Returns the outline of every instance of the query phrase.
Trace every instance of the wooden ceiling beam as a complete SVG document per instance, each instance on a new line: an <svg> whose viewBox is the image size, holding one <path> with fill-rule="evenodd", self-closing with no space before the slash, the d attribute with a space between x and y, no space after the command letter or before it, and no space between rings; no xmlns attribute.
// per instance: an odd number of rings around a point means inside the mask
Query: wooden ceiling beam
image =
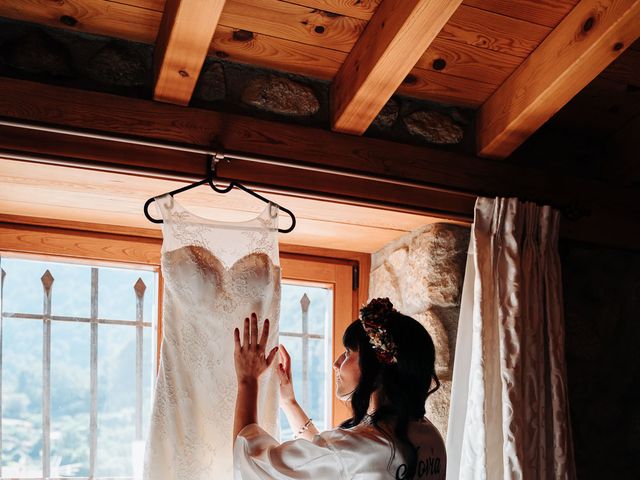
<svg viewBox="0 0 640 480"><path fill-rule="evenodd" d="M376 116L413 68L437 35L462 2L461 0L384 0L381 4L342 65L331 85L330 102L333 131L359 135L364 133Z"/></svg>
<svg viewBox="0 0 640 480"><path fill-rule="evenodd" d="M275 166L234 159L219 165L219 176L288 191L304 190L305 194L335 197L391 205L390 209L404 211L440 212L446 218L472 218L474 194L486 196L514 196L557 205L574 205L589 210L590 214L577 220L562 219L563 238L595 242L605 245L640 248L640 208L637 201L637 191L586 179L569 177L557 171L546 172L510 163L489 161L449 151L370 138L338 134L329 131L194 108L184 108L169 104L86 91L0 77L0 117L69 127L126 136L132 136L200 146L218 145L229 151L281 159L292 166ZM204 158L189 161L186 155L163 152L145 156L139 149L128 147L90 148L80 139L55 141L52 148L0 128L0 150L30 151L83 159L87 162L102 162L147 165L150 170L166 169L173 177L180 172L191 173L196 166L204 172ZM298 163L423 183L421 188L341 177L331 174L298 169Z"/></svg>
<svg viewBox="0 0 640 480"><path fill-rule="evenodd" d="M154 99L160 101L182 105L188 105L207 54L224 5L225 0L167 0L156 40L156 44L154 56Z"/></svg>
<svg viewBox="0 0 640 480"><path fill-rule="evenodd" d="M477 147L479 156L496 159L505 159L532 134L588 84L640 36L640 0L582 0L526 60L484 104L478 112L477 121Z"/></svg>

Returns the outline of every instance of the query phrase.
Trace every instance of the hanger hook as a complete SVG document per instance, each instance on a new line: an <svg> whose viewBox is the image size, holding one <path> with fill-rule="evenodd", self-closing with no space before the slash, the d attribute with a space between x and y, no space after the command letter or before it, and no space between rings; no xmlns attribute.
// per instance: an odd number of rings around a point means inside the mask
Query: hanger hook
<svg viewBox="0 0 640 480"><path fill-rule="evenodd" d="M231 181L227 187L217 187L214 183L214 179L216 178L217 170L217 166L220 161L226 158L224 153L220 152L216 152L208 156L209 164L208 172L207 177L207 181L213 190L219 193L226 193L230 191L234 186L236 182Z"/></svg>
<svg viewBox="0 0 640 480"><path fill-rule="evenodd" d="M225 159L224 153L218 152L207 155L208 163L208 170L207 175L208 179L212 182L215 177L217 173L217 166L220 161Z"/></svg>

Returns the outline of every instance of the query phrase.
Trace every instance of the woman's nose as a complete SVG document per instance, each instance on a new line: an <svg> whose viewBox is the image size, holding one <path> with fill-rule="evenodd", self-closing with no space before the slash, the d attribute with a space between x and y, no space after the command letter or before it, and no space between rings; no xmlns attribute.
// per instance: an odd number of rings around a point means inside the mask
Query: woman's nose
<svg viewBox="0 0 640 480"><path fill-rule="evenodd" d="M343 355L341 355L334 361L333 365L333 369L337 371L337 369L338 371L342 361Z"/></svg>

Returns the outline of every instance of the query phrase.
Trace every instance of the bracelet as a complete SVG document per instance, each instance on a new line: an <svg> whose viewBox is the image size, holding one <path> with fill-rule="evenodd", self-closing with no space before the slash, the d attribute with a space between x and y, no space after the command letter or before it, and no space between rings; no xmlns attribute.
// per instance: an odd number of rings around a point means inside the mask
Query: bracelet
<svg viewBox="0 0 640 480"><path fill-rule="evenodd" d="M312 422L312 420L310 417L303 427L301 427L299 431L294 435L294 439L296 439L303 433L308 429Z"/></svg>

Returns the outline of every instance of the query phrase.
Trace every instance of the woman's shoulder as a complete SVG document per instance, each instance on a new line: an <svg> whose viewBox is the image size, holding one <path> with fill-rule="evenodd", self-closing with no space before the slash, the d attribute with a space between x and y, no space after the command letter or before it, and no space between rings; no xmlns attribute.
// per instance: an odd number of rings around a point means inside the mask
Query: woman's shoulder
<svg viewBox="0 0 640 480"><path fill-rule="evenodd" d="M362 423L358 425L350 428L337 428L323 432L319 435L322 440L331 444L342 443L349 443L353 444L366 443L373 443L388 446L391 442L393 435L392 430L388 427L383 425L377 427L369 423ZM444 449L444 441L442 436L438 430L427 418L409 422L408 435L417 443L421 444L426 443Z"/></svg>
<svg viewBox="0 0 640 480"><path fill-rule="evenodd" d="M339 427L331 430L324 431L316 436L315 442L324 444L333 449L342 453L349 452L357 452L363 448L370 449L375 445L379 445L385 447L389 445L389 440L383 433L371 425L360 424L354 427L348 428L343 428Z"/></svg>
<svg viewBox="0 0 640 480"><path fill-rule="evenodd" d="M432 422L431 422L426 417L418 421L410 423L408 434L413 443L418 447L422 446L425 450L427 449L431 452L443 457L446 457L445 442L440 432Z"/></svg>
<svg viewBox="0 0 640 480"><path fill-rule="evenodd" d="M316 436L316 440L324 443L337 453L347 472L355 473L370 472L387 472L390 458L394 458L392 471L401 470L404 460L400 451L394 447L393 435L387 427L378 428L370 424L363 423L351 428L339 428L323 432ZM443 474L446 468L446 453L443 439L436 427L429 420L410 422L408 434L413 444L418 450L417 466L419 473L433 475L425 478L444 478Z"/></svg>
<svg viewBox="0 0 640 480"><path fill-rule="evenodd" d="M409 432L415 432L420 435L431 437L435 441L444 444L443 438L440 432L437 428L428 418L425 417L417 421L410 422L409 428Z"/></svg>

